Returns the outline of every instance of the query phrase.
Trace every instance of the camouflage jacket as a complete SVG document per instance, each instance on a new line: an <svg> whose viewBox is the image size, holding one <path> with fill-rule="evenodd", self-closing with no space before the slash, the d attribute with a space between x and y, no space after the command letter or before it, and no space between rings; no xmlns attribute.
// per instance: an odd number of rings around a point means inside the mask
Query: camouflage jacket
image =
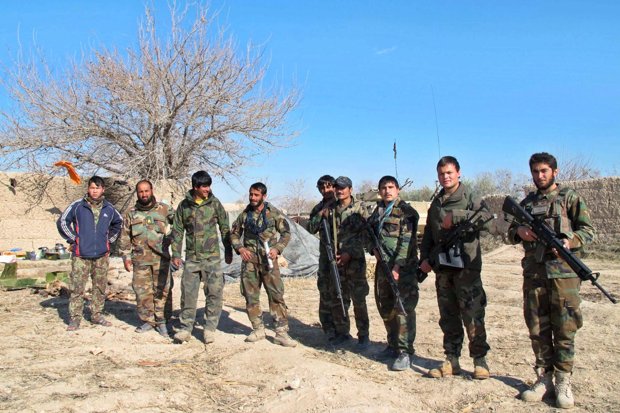
<svg viewBox="0 0 620 413"><path fill-rule="evenodd" d="M172 231L172 258L181 258L183 238L185 233L186 247L186 260L195 261L200 261L212 258L220 259L220 251L218 239L218 226L224 248L230 249L230 231L228 215L221 203L212 193L200 205L195 202L192 189L179 204L174 217Z"/></svg>
<svg viewBox="0 0 620 413"><path fill-rule="evenodd" d="M477 215L476 222L488 221L492 216L488 209L480 199L475 199L461 182L456 191L450 195L446 195L443 189L438 194L429 207L426 224L420 249L420 261L427 259L434 264L434 269L436 269L438 259L436 255L431 257L431 253L435 248L455 226L462 223L471 217L478 208L483 207L482 212ZM463 248L463 260L466 269L481 270L482 265L480 244L479 240L480 230L471 230L464 235L462 240ZM452 212L452 229L446 230L441 228L442 221L448 212ZM488 229L488 223L481 228Z"/></svg>
<svg viewBox="0 0 620 413"><path fill-rule="evenodd" d="M325 236L321 228L321 218L320 211L327 205L332 205L336 202L329 200L331 201L326 204L324 200L323 200L316 204L313 208L310 213L309 220L306 226L307 231L312 234L319 233L321 247L320 252L321 254L325 254L324 249L325 241ZM331 220L327 220L331 229Z"/></svg>
<svg viewBox="0 0 620 413"><path fill-rule="evenodd" d="M338 254L349 253L353 259L364 259L364 248L367 242L366 221L368 214L362 204L352 197L351 203L346 207L342 207L336 203L330 206L330 213L328 220L333 243L336 247ZM311 218L308 224L309 231L317 231L320 229L321 215L317 214ZM333 230L334 222L337 229L336 237L334 237Z"/></svg>
<svg viewBox="0 0 620 413"><path fill-rule="evenodd" d="M369 220L369 224L371 228L375 233L389 259L389 266L399 265L402 268L409 268L414 267L417 262L417 244L416 235L419 215L415 209L398 197L394 202L393 206L388 216L384 217L386 206L383 201L378 201L374 211Z"/></svg>
<svg viewBox="0 0 620 413"><path fill-rule="evenodd" d="M264 224L262 211L257 213L249 204L239 215L232 226L231 233L231 243L237 253L242 246L251 250L256 256L266 256L266 250L264 246L264 241L268 242L269 248L276 248L280 255L291 239L290 227L283 213L269 203L265 202L263 212L264 210L267 222L264 230L258 234L254 233L247 228L248 224L248 216L250 216L255 224L260 227Z"/></svg>
<svg viewBox="0 0 620 413"><path fill-rule="evenodd" d="M138 204L130 209L125 215L121 235L119 248L123 259L130 259L145 264L154 264L160 262L161 257L170 258L169 245L170 247L170 225L172 224L174 216L174 212L173 208L166 204L157 201L150 210L142 210Z"/></svg>
<svg viewBox="0 0 620 413"><path fill-rule="evenodd" d="M589 211L584 200L574 190L567 188L561 188L559 184L556 189L548 194L544 194L539 191L530 193L520 204L533 215L543 218L556 234L569 240L569 246L572 252L578 257L582 255L583 247L592 242L595 234ZM577 276L563 260L556 257L552 251L546 250L543 256L548 278L571 278ZM525 255L522 264L525 271L536 263L535 254L539 243L522 241L517 234L519 223L513 222L508 231L508 242L515 244L522 242L525 250Z"/></svg>

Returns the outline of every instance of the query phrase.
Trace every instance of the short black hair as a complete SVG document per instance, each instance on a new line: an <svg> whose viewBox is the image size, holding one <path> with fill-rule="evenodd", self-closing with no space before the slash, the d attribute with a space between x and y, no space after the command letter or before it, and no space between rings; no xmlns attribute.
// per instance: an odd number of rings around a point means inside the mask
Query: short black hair
<svg viewBox="0 0 620 413"><path fill-rule="evenodd" d="M211 186L212 182L212 178L211 177L206 171L202 170L195 172L192 176L192 188L198 188L202 186Z"/></svg>
<svg viewBox="0 0 620 413"><path fill-rule="evenodd" d="M103 178L99 176L95 175L88 180L88 186L92 185L90 184L95 184L96 186L105 188L105 182Z"/></svg>
<svg viewBox="0 0 620 413"><path fill-rule="evenodd" d="M395 183L393 184L397 187L396 188L400 189L399 184L396 178L392 176L388 175L386 175L381 178L378 183L378 188L380 189L382 185L386 184L387 183Z"/></svg>
<svg viewBox="0 0 620 413"><path fill-rule="evenodd" d="M539 153L534 153L530 158L529 162L530 170L534 164L540 163L544 163L549 165L552 170L557 170L557 162L556 158L552 155L546 152L541 152Z"/></svg>
<svg viewBox="0 0 620 413"><path fill-rule="evenodd" d="M324 175L320 177L317 182L317 187L321 188L320 187L327 183L331 184L333 187L335 183L335 179L333 176L329 175Z"/></svg>
<svg viewBox="0 0 620 413"><path fill-rule="evenodd" d="M262 195L268 194L267 193L267 189L266 185L261 182L256 182L250 186L250 190L252 190L252 189L260 191Z"/></svg>
<svg viewBox="0 0 620 413"><path fill-rule="evenodd" d="M457 172L461 171L460 170L460 165L458 161L455 157L451 156L444 156L438 161L436 169L438 169L445 166L449 164L453 164L455 167Z"/></svg>
<svg viewBox="0 0 620 413"><path fill-rule="evenodd" d="M141 179L143 180L138 181L136 185L135 184L135 189L137 192L139 184L147 183L152 191L153 187L153 186L150 180L146 179Z"/></svg>

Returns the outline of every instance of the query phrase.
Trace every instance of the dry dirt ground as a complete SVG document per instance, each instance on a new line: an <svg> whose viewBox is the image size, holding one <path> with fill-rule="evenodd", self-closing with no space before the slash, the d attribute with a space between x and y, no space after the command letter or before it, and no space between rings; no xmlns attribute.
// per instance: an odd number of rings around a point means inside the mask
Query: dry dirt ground
<svg viewBox="0 0 620 413"><path fill-rule="evenodd" d="M392 373L386 362L378 360L377 355L385 346L385 332L372 298L368 298L371 320L371 347L363 352L357 351L354 344L338 349L328 345L317 323L318 296L314 279L286 279L286 299L290 308L291 334L300 344L295 348L282 348L267 340L252 345L243 341L250 330L238 284L228 284L225 293L225 305L215 343L205 347L196 337L201 336L198 325L189 344L177 345L153 332L138 334L132 332L138 323L132 298L110 300L105 305L113 326L106 328L83 323L83 328L73 333L66 332L67 298L46 298L27 290L0 293L0 410L27 412L318 412L507 412L543 412L556 411L551 400L530 404L522 402L516 397L533 379L531 350L521 312L519 250L513 247L502 247L485 256L483 276L489 302L486 321L492 350L488 357L493 376L484 382L471 380L472 364L468 356L461 359L464 373L456 377L441 380L426 378L424 374L442 360L441 336L432 274L422 286L418 312L416 356L412 370ZM576 345L577 359L574 377L575 411L602 412L620 411L620 308L611 304L588 283L582 289L585 324L578 334ZM589 266L604 273L601 281L611 292L620 293L620 262L585 261ZM129 273L121 272L112 279L114 285L129 285ZM175 289L176 308L179 289Z"/></svg>

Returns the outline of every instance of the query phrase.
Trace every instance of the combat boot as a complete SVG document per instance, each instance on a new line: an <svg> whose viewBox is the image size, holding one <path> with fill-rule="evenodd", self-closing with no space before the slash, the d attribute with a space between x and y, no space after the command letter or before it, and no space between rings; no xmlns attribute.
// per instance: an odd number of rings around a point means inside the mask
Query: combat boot
<svg viewBox="0 0 620 413"><path fill-rule="evenodd" d="M404 352L401 352L393 363L391 367L392 371L402 371L406 370L410 368L410 358L408 353L403 351Z"/></svg>
<svg viewBox="0 0 620 413"><path fill-rule="evenodd" d="M297 342L290 337L288 333L285 329L276 329L276 335L274 339L274 343L278 344L285 347L295 347L297 346Z"/></svg>
<svg viewBox="0 0 620 413"><path fill-rule="evenodd" d="M553 370L545 372L545 368L539 367L535 369L537 377L536 382L527 390L521 393L521 400L528 402L537 402L542 401L544 397L548 395L553 394L554 390L553 379Z"/></svg>
<svg viewBox="0 0 620 413"><path fill-rule="evenodd" d="M555 374L555 379L556 407L566 409L574 407L574 399L571 387L571 373L566 372L556 371Z"/></svg>
<svg viewBox="0 0 620 413"><path fill-rule="evenodd" d="M191 337L191 332L187 330L179 330L174 336L174 341L177 343L181 343L188 342Z"/></svg>
<svg viewBox="0 0 620 413"><path fill-rule="evenodd" d="M245 338L245 342L248 342L253 343L261 340L266 338L265 330L263 325L261 324L256 326L252 332Z"/></svg>
<svg viewBox="0 0 620 413"><path fill-rule="evenodd" d="M155 328L155 329L160 335L164 337L168 337L169 335L169 333L165 322L159 322Z"/></svg>
<svg viewBox="0 0 620 413"><path fill-rule="evenodd" d="M473 378L477 380L484 380L489 378L490 376L489 368L486 361L485 356L479 357L474 359L474 369Z"/></svg>
<svg viewBox="0 0 620 413"><path fill-rule="evenodd" d="M72 318L70 321L68 326L66 330L69 331L75 331L79 329L81 321L81 319L77 318Z"/></svg>
<svg viewBox="0 0 620 413"><path fill-rule="evenodd" d="M460 374L461 371L458 357L452 355L448 355L440 368L432 369L428 372L428 375L433 378L438 378L447 377Z"/></svg>
<svg viewBox="0 0 620 413"><path fill-rule="evenodd" d="M215 340L215 332L210 330L204 329L203 334L203 341L205 345L213 343Z"/></svg>

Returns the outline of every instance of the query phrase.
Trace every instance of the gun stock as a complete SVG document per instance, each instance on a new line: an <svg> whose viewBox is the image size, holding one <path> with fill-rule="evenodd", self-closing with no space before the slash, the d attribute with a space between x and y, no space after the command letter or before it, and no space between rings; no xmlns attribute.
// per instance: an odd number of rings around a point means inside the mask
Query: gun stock
<svg viewBox="0 0 620 413"><path fill-rule="evenodd" d="M597 281L601 273L594 273L571 251L565 248L562 240L544 221L533 216L511 197L507 196L504 201L502 208L503 212L514 217L517 222L530 228L537 236L539 241L547 248L555 250L559 256L563 259L578 276L582 281L589 281L601 291L612 303L616 304L617 300Z"/></svg>

